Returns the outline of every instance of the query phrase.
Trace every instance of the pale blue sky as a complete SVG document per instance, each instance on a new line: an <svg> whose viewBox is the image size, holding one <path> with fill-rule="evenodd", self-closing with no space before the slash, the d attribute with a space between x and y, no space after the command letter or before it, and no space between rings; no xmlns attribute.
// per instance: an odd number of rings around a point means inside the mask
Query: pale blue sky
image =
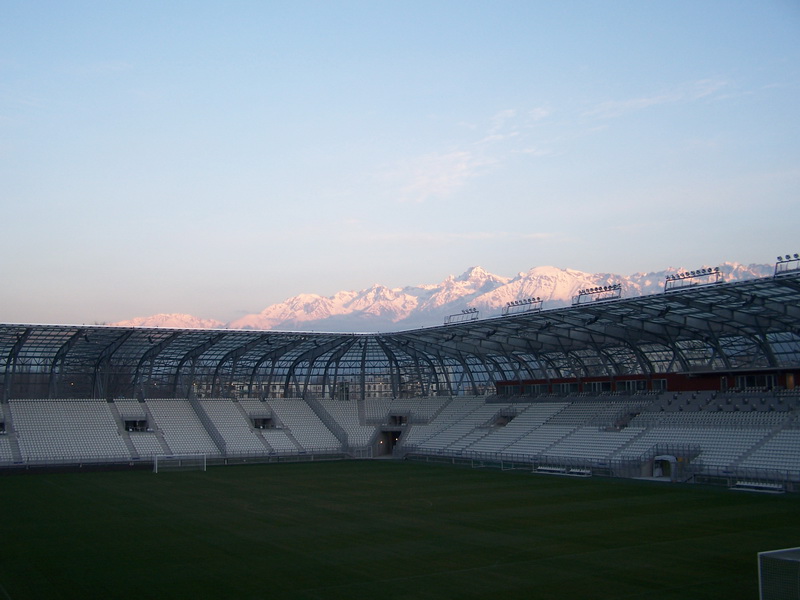
<svg viewBox="0 0 800 600"><path fill-rule="evenodd" d="M800 4L799 0L654 2L590 1L217 2L0 0L0 322L94 323L174 311L227 321L305 291L329 295L342 289L434 283L476 264L504 276L541 265L624 274L729 261L767 263L780 253L800 251Z"/></svg>

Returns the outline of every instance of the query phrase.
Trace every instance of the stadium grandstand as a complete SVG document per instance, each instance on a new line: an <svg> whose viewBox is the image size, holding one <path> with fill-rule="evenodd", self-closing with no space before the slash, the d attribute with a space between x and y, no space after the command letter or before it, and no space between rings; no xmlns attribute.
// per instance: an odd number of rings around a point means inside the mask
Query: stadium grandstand
<svg viewBox="0 0 800 600"><path fill-rule="evenodd" d="M160 456L203 455L209 465L335 457L388 457L487 464L575 476L655 477L673 481L710 482L768 491L800 490L800 260L796 255L779 258L773 277L729 283L709 268L668 278L661 294L626 299L612 287L581 290L570 307L549 309L536 302L511 304L499 317L456 319L446 325L389 333L355 334L8 324L0 324L0 469L88 465L149 466Z"/></svg>

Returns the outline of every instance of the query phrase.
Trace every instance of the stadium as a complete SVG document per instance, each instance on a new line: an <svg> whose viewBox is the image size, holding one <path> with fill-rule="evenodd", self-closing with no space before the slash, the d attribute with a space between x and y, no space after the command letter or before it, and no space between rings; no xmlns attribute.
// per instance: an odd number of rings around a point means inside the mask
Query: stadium
<svg viewBox="0 0 800 600"><path fill-rule="evenodd" d="M581 290L568 308L548 309L538 297L509 303L501 316L482 319L474 309L450 316L444 325L392 333L352 334L1 324L0 467L9 493L1 506L7 522L34 504L43 511L82 510L88 498L99 519L122 501L145 512L117 515L108 528L130 532L118 554L151 566L151 576L136 569L135 579L152 576L165 595L254 597L272 585L269 597L484 597L494 590L503 597L559 597L567 589L585 597L720 597L754 597L756 552L795 545L800 531L795 494L800 488L800 256L779 257L773 277L727 283L711 268L669 276L662 294L625 299L614 286ZM148 532L155 507L177 506L200 521L216 510L225 516L233 503L252 518L239 525L245 532L265 524L249 494L273 498L263 509L298 525L291 543L318 535L331 537L330 546L315 541L325 557L292 547L274 565L294 573L291 584L272 571L271 582L241 573L259 553L214 548L234 559L224 563L218 553L190 556L176 565L177 540ZM65 567L34 586L32 566L20 566L43 550L34 545L0 565L5 597L100 597L114 587L108 582L77 577L78 566ZM435 509L434 521L464 520L500 506L509 513L475 538L454 529L437 535L456 545L440 547L414 528L417 511ZM552 506L581 493L581 527L554 531L535 553L528 535L543 535ZM638 532L667 553L648 557L642 540L580 551L585 536L616 540L602 522L626 523L622 536ZM382 522L383 542L348 542L355 533L330 523ZM155 567L133 539L162 541L174 557ZM106 537L75 552L85 560L103 561L111 543ZM141 582L113 589L116 596L161 597ZM196 569L217 573L223 563L239 583L201 577ZM655 567L660 575L625 583L627 568L641 573ZM90 483L93 490L78 498L55 493ZM211 505L185 506L182 494L209 497ZM531 483L550 494L546 506L529 496ZM479 489L485 508L458 506ZM19 539L55 538L23 528ZM281 485L300 490L284 505ZM536 506L536 525L518 503ZM188 544L204 545L203 534L192 531ZM496 555L499 546L516 549L505 558ZM670 531L689 545L671 546ZM360 481L382 500L369 501ZM34 527L23 518L8 527ZM126 576L106 566L115 582ZM422 562L407 563L403 548ZM162 489L166 481L187 491ZM357 566L342 564L361 553ZM68 580L72 593L55 582ZM576 512L553 518L573 520ZM689 567L680 553L696 561Z"/></svg>

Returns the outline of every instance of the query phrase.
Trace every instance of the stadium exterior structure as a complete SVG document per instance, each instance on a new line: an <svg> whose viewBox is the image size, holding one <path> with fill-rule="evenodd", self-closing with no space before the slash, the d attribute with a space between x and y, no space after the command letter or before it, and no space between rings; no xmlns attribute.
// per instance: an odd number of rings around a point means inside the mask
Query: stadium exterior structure
<svg viewBox="0 0 800 600"><path fill-rule="evenodd" d="M130 433L156 433L162 426L147 408L128 419L118 407L168 398L189 404L213 442L210 452L224 458L235 453L206 401L213 399L251 403L240 414L250 429L273 426L282 421L275 408L277 398L301 400L328 433L329 451L350 452L359 445L331 402L344 401L358 407L357 420L374 431L362 447L377 448L379 443L409 453L425 454L426 444L405 435L403 427L431 428L427 446L442 456L478 458L512 456L515 443L499 446L457 443L439 444L432 442L450 425L432 428L433 421L447 414L446 404L479 397L483 418L461 437L475 436L476 428L503 427L523 412L521 405L593 402L595 406L629 397L637 399L608 412L601 424L597 412L569 424L642 433L627 426L646 411L671 412L671 401L688 392L684 413L720 405L717 393L734 412L782 412L782 418L762 421L771 436L797 425L795 392L800 370L800 270L776 268L776 276L741 282L678 286L656 295L633 298L599 295L596 301L576 302L573 307L506 314L502 317L465 320L442 326L389 333L353 334L9 324L0 324L0 465L47 461L46 454L25 453L24 429L37 426L22 413L39 403L85 399L108 404L128 448L116 460L152 457L125 437ZM656 452L673 458L671 475L713 474L709 464L701 465L702 447L683 441L683 450L667 452L660 441L634 460L646 466L633 468L635 475L653 467ZM437 409L427 412L389 410L368 420L368 406L384 401L411 402L434 402ZM548 468L548 452L562 440L558 439L526 456L530 463ZM739 463L769 441L766 435L741 450L734 462ZM761 407L735 393L762 392ZM294 449L302 452L305 445L286 429ZM582 464L590 470L607 461L585 458ZM794 474L767 475L760 478L794 480ZM634 441L635 435L613 450L617 455ZM452 425L466 415L452 410ZM169 444L161 438L161 451L170 452ZM276 450L263 440L262 449ZM577 432L564 430L563 439ZM789 400L772 403L779 396Z"/></svg>

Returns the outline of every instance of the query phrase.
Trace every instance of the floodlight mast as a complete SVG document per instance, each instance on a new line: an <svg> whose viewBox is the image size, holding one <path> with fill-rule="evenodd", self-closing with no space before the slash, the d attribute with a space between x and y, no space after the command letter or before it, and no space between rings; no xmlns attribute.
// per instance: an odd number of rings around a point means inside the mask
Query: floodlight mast
<svg viewBox="0 0 800 600"><path fill-rule="evenodd" d="M479 320L480 314L477 308L467 308L469 309L464 309L459 313L452 314L447 316L444 321L445 325Z"/></svg>
<svg viewBox="0 0 800 600"><path fill-rule="evenodd" d="M800 271L800 254L794 253L793 255L787 254L784 256L778 256L776 262L774 275L777 276Z"/></svg>
<svg viewBox="0 0 800 600"><path fill-rule="evenodd" d="M542 309L543 300L539 297L532 297L524 299L511 301L506 304L502 311L502 316L507 316L513 314L517 314L533 312L540 312Z"/></svg>
<svg viewBox="0 0 800 600"><path fill-rule="evenodd" d="M724 282L724 278L719 266L713 268L705 267L696 270L680 272L675 274L666 276L664 284L664 293L681 289L703 285L711 285Z"/></svg>
<svg viewBox="0 0 800 600"><path fill-rule="evenodd" d="M619 282L611 285L601 286L579 290L578 294L572 297L572 305L576 306L599 301L603 301L617 299L621 298L622 294L622 286Z"/></svg>

